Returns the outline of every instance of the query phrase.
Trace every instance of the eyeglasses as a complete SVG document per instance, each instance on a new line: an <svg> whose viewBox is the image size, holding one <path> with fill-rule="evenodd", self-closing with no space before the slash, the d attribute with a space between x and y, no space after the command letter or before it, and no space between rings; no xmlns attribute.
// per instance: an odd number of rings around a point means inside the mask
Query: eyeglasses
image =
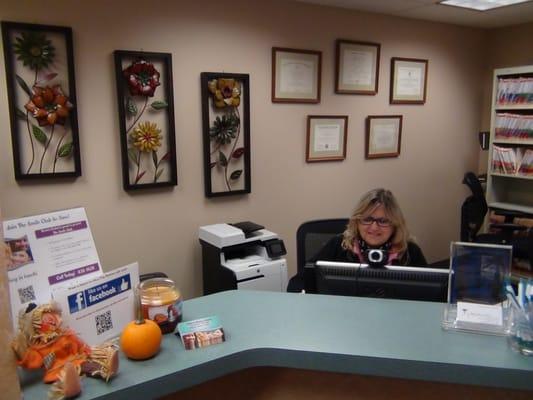
<svg viewBox="0 0 533 400"><path fill-rule="evenodd" d="M386 218L374 218L370 216L364 218L362 218L358 221L363 225L370 225L375 222L376 222L379 227L389 227L392 225L392 221Z"/></svg>

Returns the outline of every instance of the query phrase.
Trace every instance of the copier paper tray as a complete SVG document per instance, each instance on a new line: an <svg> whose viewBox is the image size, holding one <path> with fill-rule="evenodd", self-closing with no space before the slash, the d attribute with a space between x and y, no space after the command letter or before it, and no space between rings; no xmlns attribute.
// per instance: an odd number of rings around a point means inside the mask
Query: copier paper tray
<svg viewBox="0 0 533 400"><path fill-rule="evenodd" d="M261 229L264 229L264 226L254 223L250 221L246 221L242 222L228 224L242 230L245 236L245 238L249 238L252 234L254 232Z"/></svg>

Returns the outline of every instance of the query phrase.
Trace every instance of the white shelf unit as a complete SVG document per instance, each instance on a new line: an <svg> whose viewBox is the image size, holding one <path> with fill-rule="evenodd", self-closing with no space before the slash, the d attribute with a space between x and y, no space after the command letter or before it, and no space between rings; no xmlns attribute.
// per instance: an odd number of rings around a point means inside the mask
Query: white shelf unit
<svg viewBox="0 0 533 400"><path fill-rule="evenodd" d="M527 110L533 110L533 104L528 104L508 105L500 105L496 104L495 107L496 111L500 111ZM509 71L510 68L505 69Z"/></svg>
<svg viewBox="0 0 533 400"><path fill-rule="evenodd" d="M489 207L528 213L533 215L533 177L514 174L505 174L492 172L493 158L493 146L509 147L527 149L533 149L533 138L521 139L496 138L495 131L496 119L499 114L512 112L517 114L533 116L533 102L521 104L498 104L497 98L499 79L506 78L533 77L533 65L527 66L498 69L494 70L492 104L488 168L486 194Z"/></svg>
<svg viewBox="0 0 533 400"><path fill-rule="evenodd" d="M533 139L522 139L524 140L516 139L496 139L492 141L494 144L503 145L508 144L512 145L513 144L524 145L528 145L533 146Z"/></svg>
<svg viewBox="0 0 533 400"><path fill-rule="evenodd" d="M513 179L518 179L533 180L533 176L528 176L516 174L515 174L494 173L494 172L490 174L494 177L503 177Z"/></svg>

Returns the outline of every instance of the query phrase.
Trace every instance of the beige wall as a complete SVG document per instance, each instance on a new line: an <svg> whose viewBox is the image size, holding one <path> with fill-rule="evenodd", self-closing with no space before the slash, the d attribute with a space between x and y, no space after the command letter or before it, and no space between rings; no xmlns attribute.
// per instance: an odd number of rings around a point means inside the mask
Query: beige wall
<svg viewBox="0 0 533 400"><path fill-rule="evenodd" d="M487 61L484 82L484 98L482 112L482 126L480 130L490 131L490 115L492 96L493 74L493 70L497 68L515 67L525 65L533 65L533 23L529 23L510 27L490 30L487 34L490 46L486 55ZM486 172L488 167L488 151L482 151L479 158L479 171Z"/></svg>
<svg viewBox="0 0 533 400"><path fill-rule="evenodd" d="M138 259L143 272L162 270L175 279L187 298L202 294L201 255L197 234L199 225L246 220L259 222L280 235L287 244L290 275L295 271L295 233L299 224L309 219L347 216L362 193L379 185L392 189L399 199L412 231L431 261L448 256L449 242L459 237L459 208L468 191L460 184L464 172L478 166L477 132L480 128L487 32L475 29L347 11L278 0L265 2L238 0L227 2L205 0L189 1L52 1L42 2L2 2L2 20L71 26L73 30L83 176L72 183L16 183L13 172L5 77L0 73L0 194L5 217L9 218L81 205L85 206L102 263L107 270ZM172 54L179 184L175 189L129 194L122 190L117 110L112 53L116 49L168 52ZM251 195L206 200L203 191L202 135L199 73L205 71L250 73L251 99L252 187ZM320 105L274 105L270 99L272 45L323 51L322 98ZM382 45L379 92L377 96L343 96L334 94L334 41L338 38L378 42ZM349 115L347 156L344 162L306 164L305 159L306 116L312 114ZM390 106L388 102L390 58L394 56L429 59L428 98L424 106ZM364 119L368 115L402 114L404 118L401 155L398 159L364 161Z"/></svg>

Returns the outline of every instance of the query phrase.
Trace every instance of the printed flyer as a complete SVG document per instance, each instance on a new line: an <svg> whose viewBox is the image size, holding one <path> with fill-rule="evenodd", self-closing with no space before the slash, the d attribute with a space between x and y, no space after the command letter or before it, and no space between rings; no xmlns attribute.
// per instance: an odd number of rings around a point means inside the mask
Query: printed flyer
<svg viewBox="0 0 533 400"><path fill-rule="evenodd" d="M42 304L50 301L54 291L77 284L102 275L102 270L84 207L10 220L3 221L4 239L7 246L8 256L7 267L10 293L12 318L15 325L18 317L19 310L24 309L30 303Z"/></svg>
<svg viewBox="0 0 533 400"><path fill-rule="evenodd" d="M222 343L226 340L224 331L218 317L216 316L211 316L209 317L178 323L178 331L177 335L181 337L182 342L186 350L190 350L209 346Z"/></svg>
<svg viewBox="0 0 533 400"><path fill-rule="evenodd" d="M113 270L100 277L65 290L55 292L54 299L60 304L62 311L62 316L64 324L77 333L80 338L90 345L97 345L116 337L120 334L125 325L135 319L134 290L139 284L139 270L138 263L133 263Z"/></svg>

